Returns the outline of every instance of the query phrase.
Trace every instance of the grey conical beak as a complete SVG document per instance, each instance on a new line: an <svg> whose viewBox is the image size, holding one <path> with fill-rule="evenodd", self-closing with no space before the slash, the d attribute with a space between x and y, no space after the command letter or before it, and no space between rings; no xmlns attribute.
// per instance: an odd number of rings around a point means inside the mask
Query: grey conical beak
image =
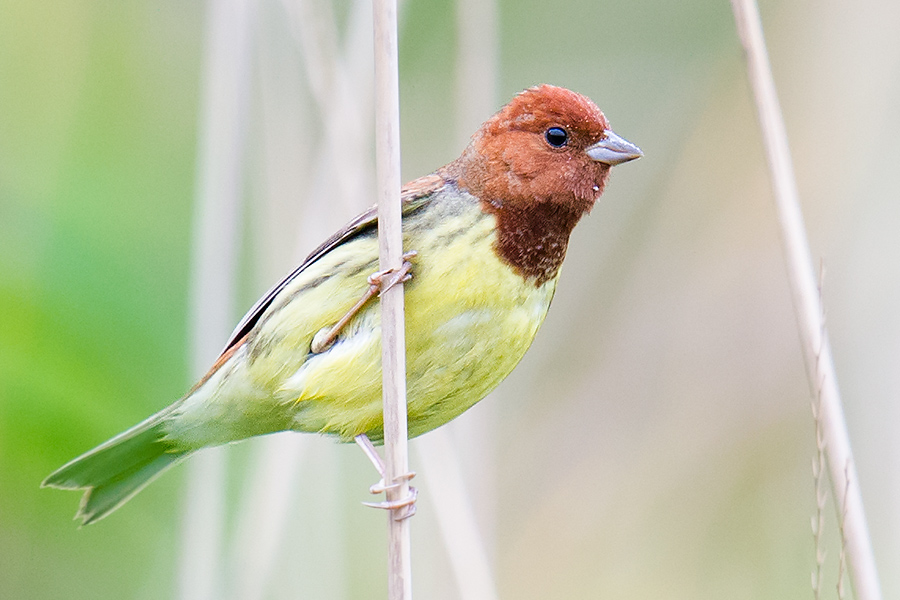
<svg viewBox="0 0 900 600"><path fill-rule="evenodd" d="M642 157L643 155L642 151L635 145L622 138L610 130L606 130L606 138L587 148L586 151L589 157L595 161L613 166Z"/></svg>

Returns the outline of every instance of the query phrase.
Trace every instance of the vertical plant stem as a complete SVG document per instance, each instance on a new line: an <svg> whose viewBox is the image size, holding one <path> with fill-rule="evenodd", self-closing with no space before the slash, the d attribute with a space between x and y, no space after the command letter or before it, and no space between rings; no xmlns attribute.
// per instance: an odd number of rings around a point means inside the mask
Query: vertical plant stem
<svg viewBox="0 0 900 600"><path fill-rule="evenodd" d="M882 596L840 396L828 336L822 317L821 304L790 156L785 127L777 96L766 49L758 7L755 0L732 0L732 6L748 66L748 75L755 99L775 196L793 299L803 345L810 387L814 392L821 386L820 418L822 422L829 473L838 518L844 520L845 546L851 580L857 600L880 600Z"/></svg>
<svg viewBox="0 0 900 600"><path fill-rule="evenodd" d="M499 55L498 11L497 0L456 0L457 47L456 58L456 103L457 113L456 126L458 143L462 146L467 144L472 133L497 109L496 104Z"/></svg>
<svg viewBox="0 0 900 600"><path fill-rule="evenodd" d="M208 368L223 344L232 324L234 303L234 283L239 243L243 140L246 128L246 107L249 89L249 50L251 41L252 4L247 0L213 0L208 3L203 92L200 114L191 288L191 317L190 350L192 375L199 376ZM200 453L188 463L186 501L183 518L178 584L178 596L187 600L211 600L219 597L220 561L224 521L223 501L225 468L223 449L213 449Z"/></svg>
<svg viewBox="0 0 900 600"><path fill-rule="evenodd" d="M283 434L256 441L252 470L243 484L244 489L236 522L227 574L224 579L230 583L223 597L238 600L263 600L270 591L273 576L289 527L289 516L299 483L304 440L300 436Z"/></svg>
<svg viewBox="0 0 900 600"><path fill-rule="evenodd" d="M844 587L844 576L846 565L846 550L847 546L846 535L846 519L847 513L845 504L842 514L840 516L839 528L841 549L839 554L838 577L836 587L838 600L845 600ZM850 485L850 479L847 475L845 483L845 496L847 492L846 488Z"/></svg>
<svg viewBox="0 0 900 600"><path fill-rule="evenodd" d="M401 185L400 172L399 96L397 13L396 0L374 0L376 176L377 184L379 252L381 270L400 268L403 254L399 191ZM381 297L382 354L386 483L388 502L406 498L410 492L407 479L397 477L408 472L408 433L407 428L403 284L398 284L385 291ZM393 511L389 511L389 569L388 596L390 600L408 600L412 597L411 586L410 519L397 520Z"/></svg>
<svg viewBox="0 0 900 600"><path fill-rule="evenodd" d="M469 415L416 440L414 447L417 459L425 473L421 485L426 488L428 501L432 507L458 588L458 597L470 600L496 600L498 596L493 574L493 535L496 517L496 440L493 434L498 423L496 403L490 402L480 407L478 415ZM496 0L456 0L457 49L456 54L456 126L458 142L461 148L468 143L470 135L496 108L498 58L497 5ZM466 440L465 443L454 443L453 439ZM473 496L468 490L476 490Z"/></svg>
<svg viewBox="0 0 900 600"><path fill-rule="evenodd" d="M491 568L492 564L468 494L458 455L446 427L434 431L416 440L417 457L425 473L422 486L427 485L427 495L434 512L458 588L458 597L468 600L495 600L499 598Z"/></svg>

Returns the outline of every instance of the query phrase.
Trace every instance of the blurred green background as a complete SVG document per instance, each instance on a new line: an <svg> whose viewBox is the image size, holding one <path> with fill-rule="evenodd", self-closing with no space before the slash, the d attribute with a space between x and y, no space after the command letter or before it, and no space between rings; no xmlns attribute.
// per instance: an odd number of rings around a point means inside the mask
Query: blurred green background
<svg viewBox="0 0 900 600"><path fill-rule="evenodd" d="M498 5L496 109L522 88L548 81L592 96L621 135L643 147L645 159L617 168L601 202L575 233L554 306L531 352L507 382L449 429L472 476L470 491L503 598L811 598L814 426L762 148L728 3L699 0L678 3L521 0ZM198 2L0 2L0 598L162 598L176 596L185 468L165 475L108 520L80 530L71 521L79 496L37 487L54 468L173 401L190 386L188 304L207 7ZM856 2L763 2L763 19L789 134L814 257L826 264L825 300L835 357L886 598L900 596L900 240L900 5L890 0ZM304 52L287 0L255 2L246 147L240 285L234 322L281 273L373 198L358 190L342 203L325 194L347 166L321 165L323 116L310 100ZM384 516L359 507L375 475L355 449L312 437L305 444L293 514L262 598L356 598L384 596ZM454 76L458 44L455 3L407 1L400 34L404 177L409 180L453 159L461 149L460 128L471 133L490 111L460 125L456 101L471 91ZM414 526L414 587L419 598L459 598L426 489ZM243 565L235 534L255 447L249 443L227 448L229 472L221 589L223 598ZM830 499L826 514L826 598L837 578L837 527ZM334 6L339 45L355 9L346 0Z"/></svg>

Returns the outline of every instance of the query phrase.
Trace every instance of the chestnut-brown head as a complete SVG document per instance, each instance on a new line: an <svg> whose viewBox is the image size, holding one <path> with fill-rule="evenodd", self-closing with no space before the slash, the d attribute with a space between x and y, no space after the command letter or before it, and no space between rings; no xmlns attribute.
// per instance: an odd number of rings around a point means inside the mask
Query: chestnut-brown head
<svg viewBox="0 0 900 600"><path fill-rule="evenodd" d="M612 132L604 115L592 101L584 96L560 87L542 85L523 91L480 127L459 159L447 167L447 173L456 180L460 188L479 198L484 210L497 215L499 235L496 249L499 255L525 277L534 279L539 284L555 276L564 257L569 235L580 217L591 209L604 190L611 166L643 156L638 148Z"/></svg>
<svg viewBox="0 0 900 600"><path fill-rule="evenodd" d="M549 85L542 85L523 91L480 127L460 159L459 184L471 193L491 202L540 202L549 201L566 204L583 213L590 209L603 191L611 166L642 156L640 150L613 133L605 116L591 100L584 96L566 89Z"/></svg>

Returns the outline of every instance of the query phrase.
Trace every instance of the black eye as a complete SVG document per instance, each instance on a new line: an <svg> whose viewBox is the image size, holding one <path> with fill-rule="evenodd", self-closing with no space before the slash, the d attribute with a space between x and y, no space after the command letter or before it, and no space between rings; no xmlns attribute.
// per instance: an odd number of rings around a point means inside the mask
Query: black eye
<svg viewBox="0 0 900 600"><path fill-rule="evenodd" d="M558 148L565 146L568 140L568 133L563 129L559 127L551 127L546 131L545 136L548 143L552 146Z"/></svg>

